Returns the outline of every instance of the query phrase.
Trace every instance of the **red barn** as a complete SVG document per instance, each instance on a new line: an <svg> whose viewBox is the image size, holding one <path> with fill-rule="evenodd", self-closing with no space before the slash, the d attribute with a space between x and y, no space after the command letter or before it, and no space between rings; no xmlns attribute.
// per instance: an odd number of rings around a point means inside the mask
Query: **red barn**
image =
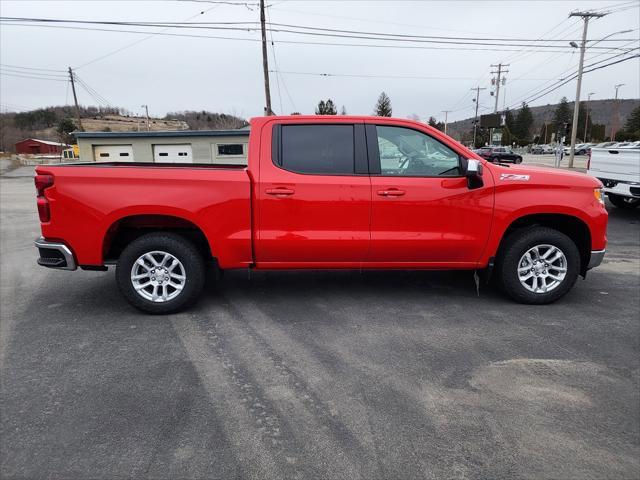
<svg viewBox="0 0 640 480"><path fill-rule="evenodd" d="M21 154L59 154L64 149L69 147L67 145L57 142L29 138L15 143L16 153Z"/></svg>

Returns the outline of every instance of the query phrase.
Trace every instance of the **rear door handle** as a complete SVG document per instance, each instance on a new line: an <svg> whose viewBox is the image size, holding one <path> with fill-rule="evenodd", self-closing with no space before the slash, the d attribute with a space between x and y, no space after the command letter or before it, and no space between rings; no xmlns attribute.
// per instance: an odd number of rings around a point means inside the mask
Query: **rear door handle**
<svg viewBox="0 0 640 480"><path fill-rule="evenodd" d="M287 196L295 194L295 190L286 188L279 187L279 188L268 189L266 190L266 194L270 195L279 196Z"/></svg>
<svg viewBox="0 0 640 480"><path fill-rule="evenodd" d="M405 195L405 191L397 189L389 189L387 190L380 190L376 193L380 196L393 197L401 196Z"/></svg>

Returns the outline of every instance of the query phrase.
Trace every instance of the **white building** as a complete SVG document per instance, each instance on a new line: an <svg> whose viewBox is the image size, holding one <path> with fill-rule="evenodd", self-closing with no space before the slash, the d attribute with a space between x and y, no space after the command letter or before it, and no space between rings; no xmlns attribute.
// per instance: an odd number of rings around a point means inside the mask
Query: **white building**
<svg viewBox="0 0 640 480"><path fill-rule="evenodd" d="M75 132L79 148L80 161L115 162L195 163L200 164L247 164L249 129L240 130L216 130L200 131L194 130L138 132Z"/></svg>

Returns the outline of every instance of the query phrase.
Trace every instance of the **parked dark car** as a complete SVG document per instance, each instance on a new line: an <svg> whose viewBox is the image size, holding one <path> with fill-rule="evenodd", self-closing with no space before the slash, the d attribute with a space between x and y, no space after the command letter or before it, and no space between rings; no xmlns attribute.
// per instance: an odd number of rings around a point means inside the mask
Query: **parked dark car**
<svg viewBox="0 0 640 480"><path fill-rule="evenodd" d="M513 152L510 147L494 146L489 146L487 147L482 147L478 153L482 157L494 163L502 162L521 163L523 157Z"/></svg>

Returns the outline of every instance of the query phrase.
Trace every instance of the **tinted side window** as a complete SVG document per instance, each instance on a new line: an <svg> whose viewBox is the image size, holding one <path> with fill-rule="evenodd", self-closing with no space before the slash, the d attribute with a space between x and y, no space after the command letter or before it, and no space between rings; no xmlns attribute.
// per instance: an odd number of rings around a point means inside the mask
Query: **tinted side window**
<svg viewBox="0 0 640 480"><path fill-rule="evenodd" d="M381 174L385 176L456 176L461 174L459 166L460 162L457 153L439 141L421 132L408 128L383 126L377 125L377 132L381 169Z"/></svg>
<svg viewBox="0 0 640 480"><path fill-rule="evenodd" d="M285 169L300 173L323 174L354 174L354 125L283 125L281 132L281 149L280 164Z"/></svg>

